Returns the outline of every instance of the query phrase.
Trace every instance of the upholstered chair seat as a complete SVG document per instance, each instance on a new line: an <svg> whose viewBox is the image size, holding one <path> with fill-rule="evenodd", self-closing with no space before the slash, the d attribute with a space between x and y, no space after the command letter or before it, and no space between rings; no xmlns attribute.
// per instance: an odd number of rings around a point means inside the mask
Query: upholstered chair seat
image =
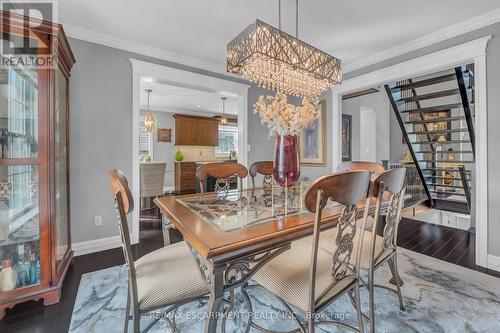
<svg viewBox="0 0 500 333"><path fill-rule="evenodd" d="M182 241L162 248L145 255L135 262L137 285L138 304L141 311L145 311L158 308L167 304L174 304L183 300L199 297L209 293L207 283L203 278L200 272L195 259L189 247L186 242Z"/></svg>
<svg viewBox="0 0 500 333"><path fill-rule="evenodd" d="M300 240L292 243L292 248L272 260L262 267L254 276L254 280L269 291L283 300L304 312L308 312L309 306L310 270L310 264L312 248L312 244L304 240ZM320 248L318 250L316 280L315 299L318 299L321 294L333 283L332 270L332 254ZM357 280L350 278L346 278L341 282L334 285L325 296L324 299L330 299L341 292Z"/></svg>

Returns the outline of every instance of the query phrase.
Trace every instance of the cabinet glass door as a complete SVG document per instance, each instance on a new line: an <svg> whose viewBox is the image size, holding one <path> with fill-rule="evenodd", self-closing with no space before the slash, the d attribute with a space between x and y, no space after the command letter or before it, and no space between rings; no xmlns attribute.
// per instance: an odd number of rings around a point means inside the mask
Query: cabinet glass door
<svg viewBox="0 0 500 333"><path fill-rule="evenodd" d="M68 185L68 167L67 136L68 132L67 105L67 80L60 69L56 69L55 107L55 198L55 246L56 270L59 271L63 259L68 249L69 238L68 235L68 202L67 197Z"/></svg>
<svg viewBox="0 0 500 333"><path fill-rule="evenodd" d="M39 139L38 129L39 129L38 71L18 67L0 68L0 142L1 146L0 189L0 293L39 284L41 279L40 268L39 211L39 163L38 159Z"/></svg>

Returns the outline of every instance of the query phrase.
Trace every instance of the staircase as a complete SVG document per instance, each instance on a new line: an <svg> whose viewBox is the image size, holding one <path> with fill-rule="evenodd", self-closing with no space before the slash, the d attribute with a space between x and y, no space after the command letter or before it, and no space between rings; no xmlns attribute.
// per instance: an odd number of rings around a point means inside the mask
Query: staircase
<svg viewBox="0 0 500 333"><path fill-rule="evenodd" d="M474 118L474 81L472 65L459 67L424 78L416 78L385 85L385 89L403 134L403 138L408 147L411 156L414 162L414 167L420 178L429 202L431 206L470 214L470 174L473 167L475 151Z"/></svg>

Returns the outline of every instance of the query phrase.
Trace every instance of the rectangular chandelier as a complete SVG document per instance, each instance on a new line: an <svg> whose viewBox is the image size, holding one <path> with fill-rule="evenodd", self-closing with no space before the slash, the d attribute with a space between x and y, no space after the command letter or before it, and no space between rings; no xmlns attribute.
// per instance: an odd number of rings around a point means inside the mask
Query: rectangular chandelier
<svg viewBox="0 0 500 333"><path fill-rule="evenodd" d="M318 96L328 88L342 82L341 64L340 60L278 29L257 19L256 22L250 25L227 45L227 71L245 77L252 82L266 88L301 97L309 97Z"/></svg>

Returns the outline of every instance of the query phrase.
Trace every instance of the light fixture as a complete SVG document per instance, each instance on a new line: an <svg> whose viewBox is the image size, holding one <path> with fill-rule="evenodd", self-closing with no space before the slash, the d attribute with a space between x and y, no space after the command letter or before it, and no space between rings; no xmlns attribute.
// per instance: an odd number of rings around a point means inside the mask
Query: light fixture
<svg viewBox="0 0 500 333"><path fill-rule="evenodd" d="M279 28L274 27L259 20L250 25L227 45L227 72L243 76L262 87L301 97L310 97L317 96L330 87L342 82L341 64L340 60L298 39L298 0L296 0L296 33L294 37L281 30L281 1L279 0Z"/></svg>
<svg viewBox="0 0 500 333"><path fill-rule="evenodd" d="M228 120L225 116L225 102L227 98L228 97L221 97L222 109L222 116L220 120L220 124L224 125L227 124Z"/></svg>
<svg viewBox="0 0 500 333"><path fill-rule="evenodd" d="M155 116L150 110L150 95L153 91L150 89L146 89L147 95L147 111L145 112L144 119L144 131L147 133L152 133L156 131L157 127L157 120Z"/></svg>

